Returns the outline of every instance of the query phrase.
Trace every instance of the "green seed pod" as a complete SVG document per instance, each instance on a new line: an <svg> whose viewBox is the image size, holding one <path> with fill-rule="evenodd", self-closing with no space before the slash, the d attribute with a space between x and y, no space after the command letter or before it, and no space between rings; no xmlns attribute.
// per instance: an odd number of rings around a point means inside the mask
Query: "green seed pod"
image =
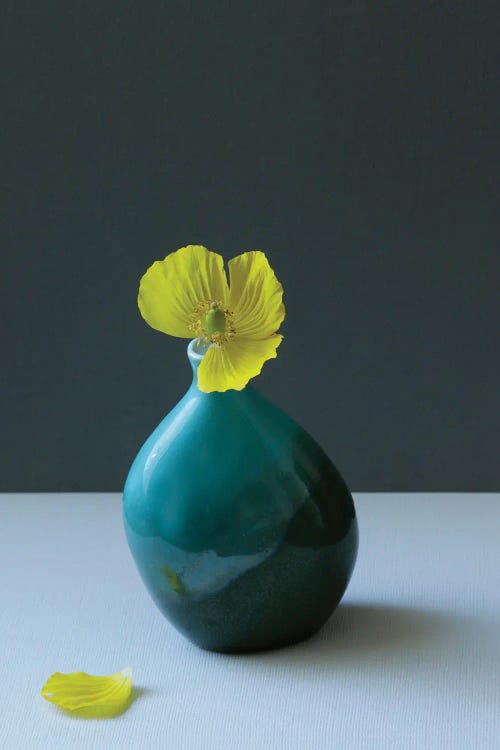
<svg viewBox="0 0 500 750"><path fill-rule="evenodd" d="M224 311L216 307L209 310L206 316L206 328L209 335L217 333L225 334L226 330L226 322L225 315Z"/></svg>

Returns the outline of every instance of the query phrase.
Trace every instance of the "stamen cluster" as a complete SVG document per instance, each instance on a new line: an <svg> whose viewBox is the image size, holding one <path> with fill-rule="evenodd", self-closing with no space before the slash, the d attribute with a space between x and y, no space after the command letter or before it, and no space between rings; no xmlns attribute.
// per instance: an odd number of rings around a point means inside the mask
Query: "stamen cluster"
<svg viewBox="0 0 500 750"><path fill-rule="evenodd" d="M192 313L192 319L189 327L195 337L199 339L203 344L207 345L211 343L221 346L225 344L237 333L234 324L234 315L228 308L224 307L221 301L206 300L198 303L195 307ZM207 314L216 307L224 313L225 323L225 332L220 332L210 333L207 329Z"/></svg>

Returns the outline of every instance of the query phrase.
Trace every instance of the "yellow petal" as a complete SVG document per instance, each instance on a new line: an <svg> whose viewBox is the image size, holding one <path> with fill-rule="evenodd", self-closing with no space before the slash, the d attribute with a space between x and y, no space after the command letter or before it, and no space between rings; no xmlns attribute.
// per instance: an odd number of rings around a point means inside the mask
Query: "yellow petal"
<svg viewBox="0 0 500 750"><path fill-rule="evenodd" d="M241 390L247 385L249 380L259 374L265 361L276 357L276 350L283 338L280 334L276 334L261 340L236 336L221 347L214 345L209 348L198 368L198 387L202 392L225 391L230 389Z"/></svg>
<svg viewBox="0 0 500 750"><path fill-rule="evenodd" d="M237 334L242 336L261 339L274 333L278 330L285 316L285 308L282 302L283 289L270 266L264 253L260 251L249 251L229 261L230 283L229 308L234 314L234 321Z"/></svg>
<svg viewBox="0 0 500 750"><path fill-rule="evenodd" d="M216 301L226 305L228 297L228 288L222 256L207 250L204 246L189 245L169 254L164 260L155 262L141 279L138 298L138 305L142 316L151 327L170 335L183 338L193 338L193 333L190 327L193 311L198 303Z"/></svg>
<svg viewBox="0 0 500 750"><path fill-rule="evenodd" d="M110 676L95 676L82 672L64 674L57 672L50 677L42 689L41 694L46 700L86 718L111 717L122 713L129 705L132 688L132 672L131 668L126 668Z"/></svg>

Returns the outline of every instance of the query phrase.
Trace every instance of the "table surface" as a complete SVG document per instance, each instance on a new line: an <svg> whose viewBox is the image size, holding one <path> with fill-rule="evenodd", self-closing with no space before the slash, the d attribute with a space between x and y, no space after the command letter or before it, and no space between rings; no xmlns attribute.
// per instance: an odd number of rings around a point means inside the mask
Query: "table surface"
<svg viewBox="0 0 500 750"><path fill-rule="evenodd" d="M154 750L313 750L500 749L500 494L376 494L355 494L360 530L360 551L353 577L342 603L322 631L310 641L290 648L249 656L224 656L203 652L183 639L156 610L137 575L122 531L120 494L0 494L0 571L3 605L0 612L0 636L2 691L0 702L0 744L2 750L119 749ZM40 697L40 688L52 672L84 671L96 674L109 674L126 666L133 666L135 690L133 704L120 718L87 720L69 717Z"/></svg>

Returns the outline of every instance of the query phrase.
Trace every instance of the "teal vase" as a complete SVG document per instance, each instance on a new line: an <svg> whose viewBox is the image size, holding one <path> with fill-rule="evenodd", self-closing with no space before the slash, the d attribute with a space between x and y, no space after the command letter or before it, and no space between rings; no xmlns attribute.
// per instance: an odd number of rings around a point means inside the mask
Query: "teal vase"
<svg viewBox="0 0 500 750"><path fill-rule="evenodd" d="M187 349L194 375L192 386L146 441L129 471L123 494L124 524L129 545L141 577L156 604L174 627L195 644L207 650L228 653L256 651L288 645L309 637L325 623L339 602L350 579L357 553L358 531L353 499L339 472L315 441L282 411L248 385L243 391L203 393L197 388L197 368L203 357L194 340Z"/></svg>

